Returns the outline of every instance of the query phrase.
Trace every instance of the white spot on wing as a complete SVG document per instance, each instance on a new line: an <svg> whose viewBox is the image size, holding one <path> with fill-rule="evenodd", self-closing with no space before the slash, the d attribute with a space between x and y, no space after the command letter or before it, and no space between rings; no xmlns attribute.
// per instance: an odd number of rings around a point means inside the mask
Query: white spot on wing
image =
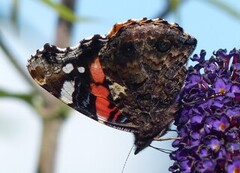
<svg viewBox="0 0 240 173"><path fill-rule="evenodd" d="M79 67L77 68L80 73L84 73L85 72L85 68L83 67Z"/></svg>
<svg viewBox="0 0 240 173"><path fill-rule="evenodd" d="M72 95L74 91L74 85L75 85L74 81L65 81L61 90L61 94L60 98L64 103L69 104L73 103L72 99Z"/></svg>
<svg viewBox="0 0 240 173"><path fill-rule="evenodd" d="M72 73L71 72L74 68L72 64L70 63L69 63L64 66L62 68L63 71L68 74L68 73Z"/></svg>

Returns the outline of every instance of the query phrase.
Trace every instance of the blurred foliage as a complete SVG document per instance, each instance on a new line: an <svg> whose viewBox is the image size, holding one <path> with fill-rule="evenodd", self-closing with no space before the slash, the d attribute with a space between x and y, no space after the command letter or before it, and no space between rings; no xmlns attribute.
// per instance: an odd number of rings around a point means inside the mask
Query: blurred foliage
<svg viewBox="0 0 240 173"><path fill-rule="evenodd" d="M239 9L237 9L233 6L231 6L227 3L226 3L221 0L203 0L198 2L206 2L225 12L227 14L239 20L240 20L240 14ZM166 2L166 8L157 15L157 17L164 18L168 15L172 13L176 14L178 11L178 10L182 4L188 1L186 0L165 0ZM179 17L178 15L175 17Z"/></svg>
<svg viewBox="0 0 240 173"><path fill-rule="evenodd" d="M12 22L16 24L17 22L18 9L19 5L19 0L13 0L11 12L11 18Z"/></svg>
<svg viewBox="0 0 240 173"><path fill-rule="evenodd" d="M71 109L69 108L64 104L59 101L58 101L53 105L52 103L50 104L54 106L49 106L49 104L47 98L42 97L41 93L37 93L39 92L24 94L26 93L17 93L9 92L3 89L0 89L0 97L5 98L3 97L18 99L27 103L33 107L38 113L42 118L46 119L57 118L55 117L63 119L67 118L69 113Z"/></svg>
<svg viewBox="0 0 240 173"><path fill-rule="evenodd" d="M7 90L0 89L0 97L5 97L14 98L22 100L31 105L32 105L33 96L34 95L30 94L14 93L6 91Z"/></svg>
<svg viewBox="0 0 240 173"><path fill-rule="evenodd" d="M89 22L95 19L92 17L86 17L80 16L82 17L75 15L74 11L69 8L61 3L57 2L55 2L52 0L40 0L40 1L48 6L57 12L61 18L69 22Z"/></svg>
<svg viewBox="0 0 240 173"><path fill-rule="evenodd" d="M169 2L170 7L173 12L175 12L178 8L182 1L180 0L168 0Z"/></svg>
<svg viewBox="0 0 240 173"><path fill-rule="evenodd" d="M239 9L235 9L234 6L230 6L229 4L225 3L220 0L205 0L205 2L207 2L224 11L231 16L239 20L240 20L240 14Z"/></svg>
<svg viewBox="0 0 240 173"><path fill-rule="evenodd" d="M42 2L50 7L54 10L58 12L59 16L60 16L65 20L69 21L70 22L75 22L79 20L81 18L77 16L76 16L74 12L75 11L73 11L69 8L61 3L55 2L51 0L41 0L41 2Z"/></svg>

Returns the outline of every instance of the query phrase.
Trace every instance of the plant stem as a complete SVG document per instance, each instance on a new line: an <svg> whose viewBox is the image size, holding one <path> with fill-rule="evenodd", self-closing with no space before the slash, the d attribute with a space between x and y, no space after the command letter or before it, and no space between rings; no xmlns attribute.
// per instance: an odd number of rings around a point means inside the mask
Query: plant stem
<svg viewBox="0 0 240 173"><path fill-rule="evenodd" d="M56 157L57 145L58 138L60 130L64 121L64 119L60 118L57 115L55 118L49 119L44 119L43 123L43 127L42 142L41 147L39 164L38 173L53 173L54 171Z"/></svg>

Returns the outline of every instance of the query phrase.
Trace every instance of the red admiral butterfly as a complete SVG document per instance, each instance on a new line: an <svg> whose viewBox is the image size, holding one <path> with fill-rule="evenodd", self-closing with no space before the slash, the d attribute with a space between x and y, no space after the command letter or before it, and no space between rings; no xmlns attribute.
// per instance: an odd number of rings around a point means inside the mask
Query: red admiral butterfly
<svg viewBox="0 0 240 173"><path fill-rule="evenodd" d="M166 21L162 19L155 19L151 20L144 18L140 20L131 20L121 23L115 24L109 33L105 36L95 35L90 39L84 39L75 47L70 47L63 49L45 43L43 50L37 50L36 55L32 56L27 66L30 73L34 80L42 87L71 107L89 117L106 125L122 130L132 132L135 137L135 155L148 146L155 139L159 138L166 133L169 125L174 119L174 115L177 110L176 98L183 85L186 74L186 63L188 58L195 48L197 42L196 39L184 32L182 28L176 24L170 24Z"/></svg>

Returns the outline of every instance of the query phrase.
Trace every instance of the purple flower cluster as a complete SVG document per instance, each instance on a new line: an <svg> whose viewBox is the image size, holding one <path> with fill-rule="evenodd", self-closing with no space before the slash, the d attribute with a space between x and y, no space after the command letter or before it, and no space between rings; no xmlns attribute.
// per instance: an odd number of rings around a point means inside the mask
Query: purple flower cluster
<svg viewBox="0 0 240 173"><path fill-rule="evenodd" d="M187 76L184 87L179 95L180 109L175 122L179 139L176 139L173 143L173 147L178 149L170 154L170 158L176 162L168 169L174 173L227 173L240 173L240 50L234 49L228 53L224 50L221 49L216 52L207 60L205 58L206 52L202 50L199 56L195 54L192 59L197 65L189 67Z"/></svg>

